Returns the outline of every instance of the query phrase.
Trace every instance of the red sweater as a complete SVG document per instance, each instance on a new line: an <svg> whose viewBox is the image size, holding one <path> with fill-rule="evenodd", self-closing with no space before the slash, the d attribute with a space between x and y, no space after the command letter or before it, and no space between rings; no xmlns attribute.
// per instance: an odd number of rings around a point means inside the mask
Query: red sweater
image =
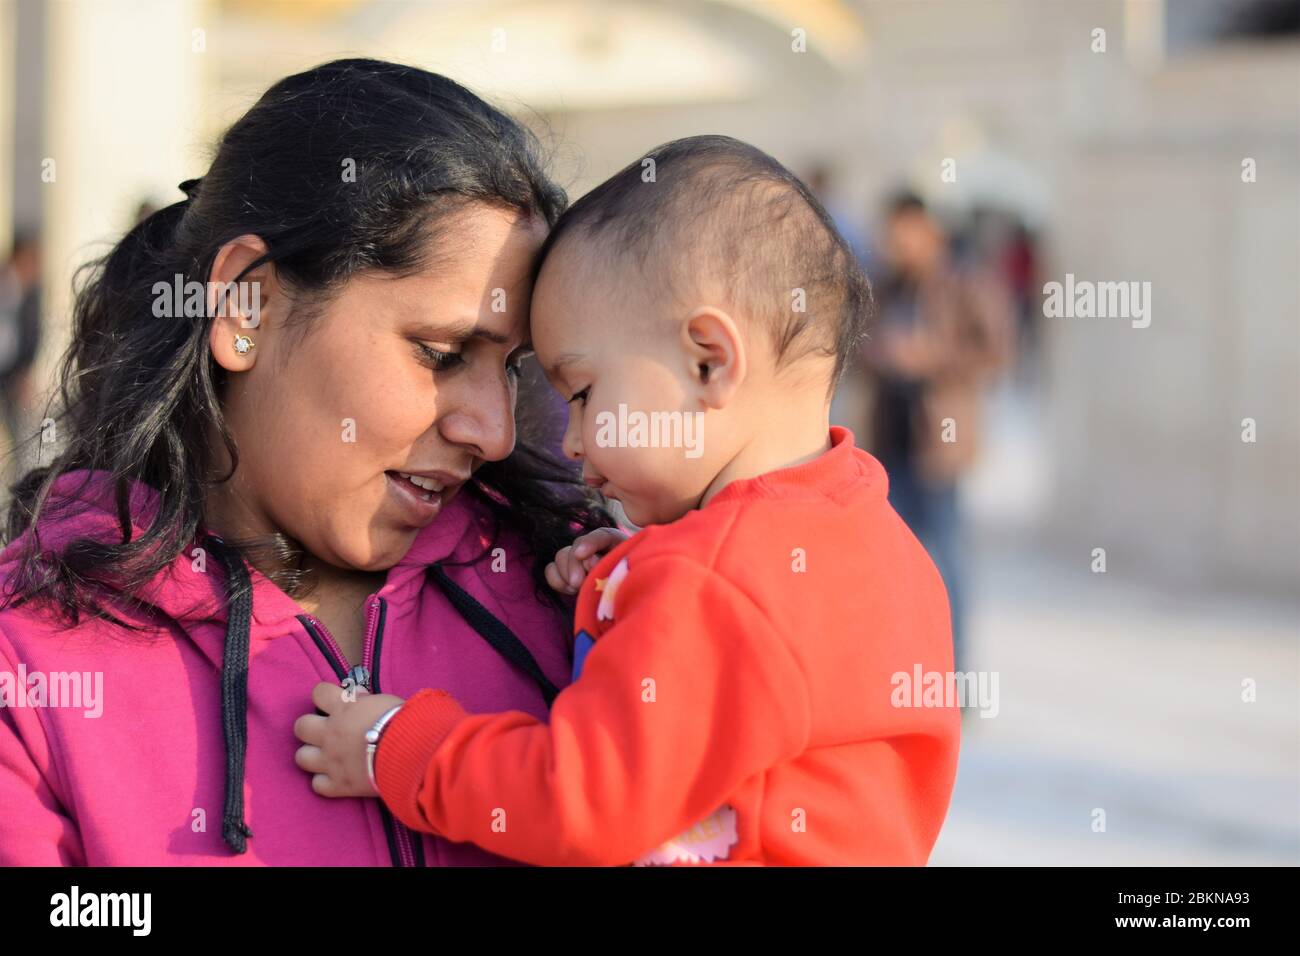
<svg viewBox="0 0 1300 956"><path fill-rule="evenodd" d="M395 815L409 826L533 864L566 865L689 862L843 865L924 865L947 812L957 764L960 713L949 706L920 707L898 692L898 674L952 672L952 655L947 595L932 562L886 500L887 478L877 460L854 446L848 429L831 428L832 449L811 462L729 484L704 507L669 525L650 527L609 552L587 577L578 597L576 626L581 677L555 697L548 724L522 712L470 715L446 692L424 690L409 699L384 733L375 764L380 793Z"/></svg>

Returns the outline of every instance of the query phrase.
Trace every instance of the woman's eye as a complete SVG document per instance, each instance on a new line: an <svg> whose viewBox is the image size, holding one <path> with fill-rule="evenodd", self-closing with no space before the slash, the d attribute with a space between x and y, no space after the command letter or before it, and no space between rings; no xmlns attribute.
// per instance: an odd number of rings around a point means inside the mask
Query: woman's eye
<svg viewBox="0 0 1300 956"><path fill-rule="evenodd" d="M574 394L569 401L569 403L580 400L583 406L585 406L590 389L590 386L589 386Z"/></svg>
<svg viewBox="0 0 1300 956"><path fill-rule="evenodd" d="M461 353L436 350L422 343L416 343L419 352L428 365L436 371L443 371L451 368L463 361Z"/></svg>

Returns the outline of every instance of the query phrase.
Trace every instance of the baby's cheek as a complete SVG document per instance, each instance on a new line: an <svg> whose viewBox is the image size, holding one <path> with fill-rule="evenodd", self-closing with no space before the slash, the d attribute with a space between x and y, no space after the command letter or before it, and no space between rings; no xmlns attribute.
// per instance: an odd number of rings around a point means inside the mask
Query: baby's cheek
<svg viewBox="0 0 1300 956"><path fill-rule="evenodd" d="M645 505L654 509L658 519L662 520L659 512L691 494L694 470L689 461L684 458L680 449L664 448L635 449L637 457L628 488L645 499Z"/></svg>

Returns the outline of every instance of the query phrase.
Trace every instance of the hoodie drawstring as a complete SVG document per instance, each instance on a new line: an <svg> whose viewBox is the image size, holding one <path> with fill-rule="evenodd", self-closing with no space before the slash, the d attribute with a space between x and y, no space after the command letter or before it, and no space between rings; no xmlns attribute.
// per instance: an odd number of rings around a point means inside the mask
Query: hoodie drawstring
<svg viewBox="0 0 1300 956"><path fill-rule="evenodd" d="M242 557L216 535L206 534L203 539L206 548L222 566L226 575L227 618L221 675L222 721L226 752L225 797L222 824L222 839L236 855L246 853L247 842L253 835L244 818L244 793L247 741L247 689L249 669L253 596L250 573ZM549 708L558 692L526 647L507 627L449 577L440 565L433 564L428 571L461 616L506 659L529 674L537 683Z"/></svg>
<svg viewBox="0 0 1300 956"><path fill-rule="evenodd" d="M244 819L244 790L247 741L247 687L249 666L251 621L253 597L250 575L242 557L217 537L207 534L205 541L209 551L216 557L226 572L227 619L221 676L221 693L222 721L226 752L225 798L222 823L223 839L236 855L246 852L246 841L252 834Z"/></svg>

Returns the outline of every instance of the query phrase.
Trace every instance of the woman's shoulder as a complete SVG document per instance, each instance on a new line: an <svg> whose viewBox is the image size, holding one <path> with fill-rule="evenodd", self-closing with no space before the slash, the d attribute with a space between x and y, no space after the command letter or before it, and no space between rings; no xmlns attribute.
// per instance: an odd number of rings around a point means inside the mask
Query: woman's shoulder
<svg viewBox="0 0 1300 956"><path fill-rule="evenodd" d="M66 644L63 638L75 631L83 631L89 625L83 621L75 628L52 609L44 605L29 601L20 604L6 603L0 610L0 670L6 669L6 664L15 665L31 659L56 644ZM6 570L0 570L0 587L9 588Z"/></svg>
<svg viewBox="0 0 1300 956"><path fill-rule="evenodd" d="M0 552L0 658L9 657L11 662L30 661L38 657L65 655L95 659L111 657L126 648L152 646L160 639L170 635L145 608L107 593L96 597L99 613L87 608L74 615L51 598L22 596L23 588L18 586L19 576L30 572L21 565L27 540L15 539Z"/></svg>
<svg viewBox="0 0 1300 956"><path fill-rule="evenodd" d="M49 630L52 625L50 612L31 602L19 602L15 600L14 592L23 559L31 544L28 531L10 541L0 552L0 656L8 655L18 644L23 643L32 632Z"/></svg>

